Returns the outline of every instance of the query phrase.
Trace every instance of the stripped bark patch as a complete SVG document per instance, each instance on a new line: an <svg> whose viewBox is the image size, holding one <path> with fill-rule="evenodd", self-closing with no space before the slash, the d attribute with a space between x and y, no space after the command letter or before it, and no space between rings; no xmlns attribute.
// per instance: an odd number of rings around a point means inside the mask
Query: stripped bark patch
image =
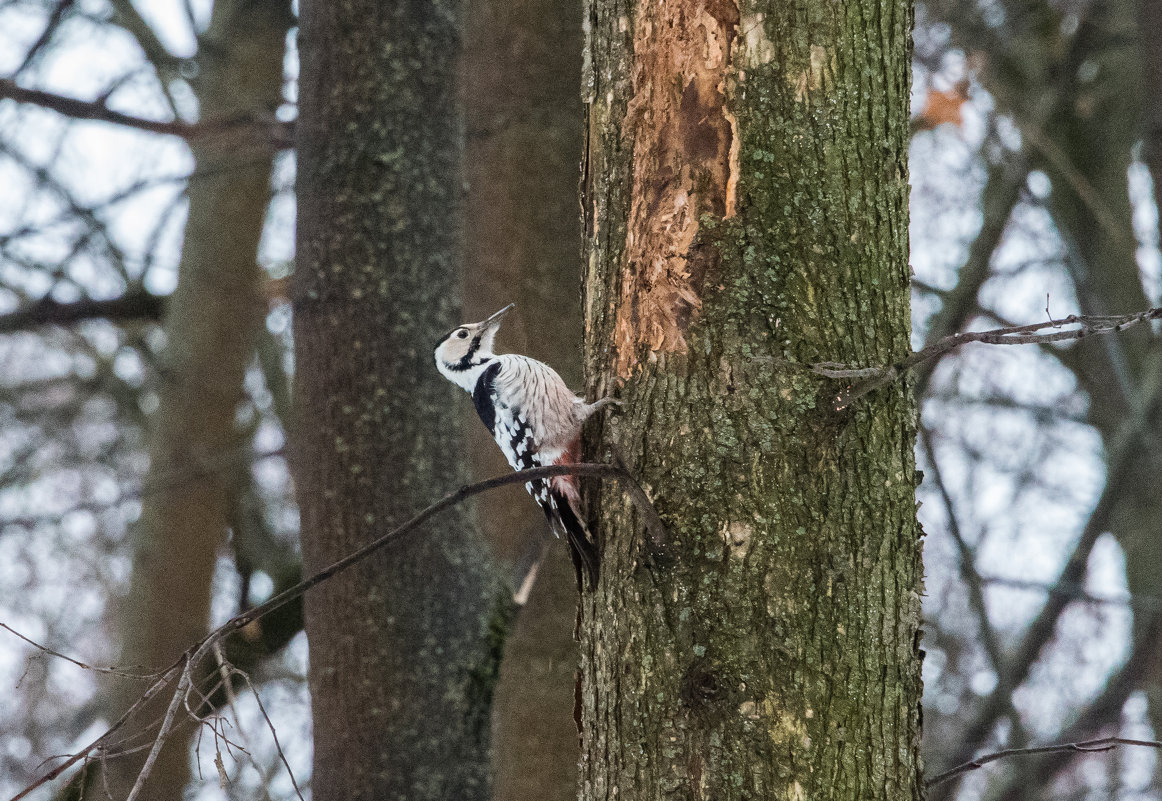
<svg viewBox="0 0 1162 801"><path fill-rule="evenodd" d="M829 82L833 83L836 66L835 55L819 45L811 45L810 50L809 60L802 71L790 74L789 79L794 90L796 100L800 102L807 101L809 94L824 89Z"/></svg>
<svg viewBox="0 0 1162 801"><path fill-rule="evenodd" d="M615 332L617 374L628 377L645 351L652 360L660 352L686 350L685 331L698 314L706 275L717 267L717 249L698 240L700 215L733 216L737 174L736 122L725 104L732 45L738 31L739 11L736 0L679 0L648 9L648 0L639 4L635 23L633 93L627 109L625 131L633 137L633 189L625 249L626 267L622 274L621 298Z"/></svg>
<svg viewBox="0 0 1162 801"><path fill-rule="evenodd" d="M775 47L773 42L767 37L765 27L765 14L755 11L751 11L742 15L739 25L740 45L736 60L741 69L755 68L773 62L775 55Z"/></svg>

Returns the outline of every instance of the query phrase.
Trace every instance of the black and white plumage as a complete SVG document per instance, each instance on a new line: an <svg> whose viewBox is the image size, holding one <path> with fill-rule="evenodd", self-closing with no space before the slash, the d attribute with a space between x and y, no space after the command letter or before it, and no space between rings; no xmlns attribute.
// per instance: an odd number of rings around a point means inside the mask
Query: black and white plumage
<svg viewBox="0 0 1162 801"><path fill-rule="evenodd" d="M574 394L554 370L540 361L516 354L494 354L493 343L502 318L513 306L509 305L482 322L462 325L445 335L435 347L436 367L446 378L471 393L476 410L514 470L577 462L581 427L587 418L611 398L589 404ZM545 513L555 535L567 537L579 582L584 571L592 587L597 580L597 550L580 514L577 477L568 475L525 483L527 489Z"/></svg>

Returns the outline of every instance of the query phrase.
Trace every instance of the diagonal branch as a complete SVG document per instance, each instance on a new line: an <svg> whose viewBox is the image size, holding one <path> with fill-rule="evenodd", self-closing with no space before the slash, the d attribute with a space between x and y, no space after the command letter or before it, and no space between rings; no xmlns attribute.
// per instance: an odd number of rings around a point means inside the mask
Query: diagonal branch
<svg viewBox="0 0 1162 801"><path fill-rule="evenodd" d="M1162 741L1139 740L1117 737L1108 737L1093 740L1036 747L1007 749L984 755L955 767L930 779L925 781L925 787L933 787L969 772L976 770L992 762L1015 756L1028 756L1058 753L1097 753L1110 751L1121 745L1138 746L1162 750Z"/></svg>
<svg viewBox="0 0 1162 801"><path fill-rule="evenodd" d="M615 465L591 463L569 465L554 465L523 470L464 486L422 510L410 519L361 548L259 605L231 619L188 648L145 692L141 698L106 732L19 792L11 801L18 801L52 780L96 750L105 748L114 734L146 700L160 692L178 676L179 682L169 709L174 709L189 688L189 678L202 660L222 639L306 593L310 589L355 565L387 546L402 540L430 519L476 495L505 486L557 476L568 475L612 480L621 483L637 507L653 537L660 541L667 541L664 525L643 489L627 471ZM152 759L174 726L175 717L168 710L150 752ZM143 783L151 763L147 762L138 780L138 786Z"/></svg>
<svg viewBox="0 0 1162 801"><path fill-rule="evenodd" d="M24 58L13 74L18 77L37 61L59 30L62 23L75 4L75 0L59 0L50 14L44 29L41 34L26 53Z"/></svg>
<svg viewBox="0 0 1162 801"><path fill-rule="evenodd" d="M984 594L984 580L976 568L976 554L963 535L951 495L944 480L932 441L931 433L926 426L920 426L919 438L925 453L927 467L932 471L933 481L945 508L948 520L947 528L957 548L959 566L962 580L965 585L970 603L977 618L980 636L991 667L1000 678L1005 672L1001 646L995 630L990 621ZM1015 727L1020 727L1020 716L1012 707L1011 696L1005 695L1009 705L1008 714Z"/></svg>
<svg viewBox="0 0 1162 801"><path fill-rule="evenodd" d="M155 679L158 674L154 672L141 672L115 667L103 667L91 665L52 649L31 639L5 623L0 622L0 629L5 630L46 655L56 657L73 664L84 669L100 673L115 675L135 679Z"/></svg>

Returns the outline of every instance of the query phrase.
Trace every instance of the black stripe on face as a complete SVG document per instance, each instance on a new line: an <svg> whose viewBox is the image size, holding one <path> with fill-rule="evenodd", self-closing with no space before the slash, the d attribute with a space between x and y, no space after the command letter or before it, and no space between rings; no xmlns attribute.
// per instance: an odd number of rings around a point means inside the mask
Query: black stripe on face
<svg viewBox="0 0 1162 801"><path fill-rule="evenodd" d="M482 334L477 334L472 340L470 344L469 349L465 355L451 369L459 371L468 370L473 366L472 361L473 357L479 349L482 338Z"/></svg>
<svg viewBox="0 0 1162 801"><path fill-rule="evenodd" d="M468 330L466 326L462 325L448 331L437 340L434 350L438 348L445 342L454 337L458 332L463 330L466 331Z"/></svg>

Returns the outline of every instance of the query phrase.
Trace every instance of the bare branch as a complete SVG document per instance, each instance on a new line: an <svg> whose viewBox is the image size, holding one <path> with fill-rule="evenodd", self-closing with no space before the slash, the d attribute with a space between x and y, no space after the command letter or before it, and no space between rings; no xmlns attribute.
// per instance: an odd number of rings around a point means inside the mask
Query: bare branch
<svg viewBox="0 0 1162 801"><path fill-rule="evenodd" d="M554 465L523 470L464 486L422 510L410 519L361 548L259 605L233 618L187 649L176 662L165 670L143 695L110 729L31 784L10 800L17 801L58 776L94 751L105 748L114 732L121 728L134 712L169 684L175 676L180 676L176 690L150 752L150 756L129 799L133 799L174 724L172 712L181 703L192 682L192 672L207 654L224 638L304 594L310 589L364 560L387 545L398 542L440 513L474 496L500 487L564 475L609 479L623 484L642 515L652 537L661 542L669 540L664 525L645 492L628 472L615 465L592 463Z"/></svg>
<svg viewBox="0 0 1162 801"><path fill-rule="evenodd" d="M885 367L860 368L824 362L812 366L811 371L829 379L857 379L861 382L840 391L835 400L836 409L844 409L857 399L893 381L915 366L942 355L969 343L978 343L1000 345L1037 344L1079 340L1094 335L1120 332L1143 322L1162 319L1162 307L1157 307L1125 315L1070 315L1064 318L1026 325L1000 328L977 332L964 332L945 337L893 365ZM1058 329L1048 333L1037 333L1049 328Z"/></svg>
<svg viewBox="0 0 1162 801"><path fill-rule="evenodd" d="M53 110L71 118L102 121L152 133L177 136L187 140L210 135L228 133L238 129L251 128L268 131L273 144L281 148L293 147L293 125L272 119L264 121L255 115L246 115L224 120L210 120L191 124L180 120L168 121L151 120L123 113L110 108L103 102L85 101L39 90L21 87L9 79L0 79L0 99L9 99Z"/></svg>
<svg viewBox="0 0 1162 801"><path fill-rule="evenodd" d="M183 664L180 678L155 739L144 764L128 796L126 801L134 801L140 793L173 726L179 704L184 700L192 682L191 671L191 663L187 660L188 654L183 654Z"/></svg>
<svg viewBox="0 0 1162 801"><path fill-rule="evenodd" d="M247 674L234 668L233 672L242 677L255 697L257 705L271 733L278 756L286 769L296 794L301 801L305 801L291 767L279 742L276 730L262 702L259 694Z"/></svg>
<svg viewBox="0 0 1162 801"><path fill-rule="evenodd" d="M33 329L45 325L67 325L91 319L159 321L164 308L165 298L142 290L133 290L119 297L105 300L85 299L72 302L60 302L47 298L9 313L0 315L0 334Z"/></svg>
<svg viewBox="0 0 1162 801"><path fill-rule="evenodd" d="M24 58L13 74L17 77L24 72L37 60L56 34L65 18L66 14L72 10L76 0L60 0L56 5L50 15L44 30L27 52Z"/></svg>
<svg viewBox="0 0 1162 801"><path fill-rule="evenodd" d="M82 760L86 760L92 752L100 750L104 759L104 747L112 738L136 713L165 687L177 672L182 663L179 661L158 678L127 711L102 734L54 768L26 787L10 800L17 801L28 796L33 791L58 777L65 771Z"/></svg>
<svg viewBox="0 0 1162 801"><path fill-rule="evenodd" d="M153 679L158 676L158 672L148 672L140 673L122 668L93 666L54 650L36 642L23 634L4 623L0 621L0 627L47 655L59 658L86 670L137 679Z"/></svg>
<svg viewBox="0 0 1162 801"><path fill-rule="evenodd" d="M180 59L163 44L152 27L138 11L130 0L111 0L110 4L113 9L113 22L127 31L138 43L145 55L158 71L176 72L176 67Z"/></svg>
<svg viewBox="0 0 1162 801"><path fill-rule="evenodd" d="M935 786L999 760L1016 756L1028 756L1058 753L1099 753L1112 750L1122 745L1147 747L1162 751L1162 742L1158 741L1128 739L1119 737L1109 737L1093 740L1036 747L1007 749L984 755L973 760L966 762L925 781L926 788Z"/></svg>
<svg viewBox="0 0 1162 801"><path fill-rule="evenodd" d="M965 538L961 529L954 502L945 482L934 448L930 431L926 426L920 426L919 439L925 453L927 466L931 471L934 484L942 500L947 518L947 529L956 546L961 577L966 587L971 605L978 621L979 633L992 668L1000 675L1003 671L1002 650L994 628L990 621L984 596L983 579L976 567L976 554ZM1020 719L1011 708L1010 716L1016 723Z"/></svg>
<svg viewBox="0 0 1162 801"><path fill-rule="evenodd" d="M155 121L122 113L111 109L103 103L81 100L43 91L21 87L9 79L0 79L0 99L9 99L53 110L72 118L102 121L148 132L189 138L196 132L196 125L182 121Z"/></svg>

